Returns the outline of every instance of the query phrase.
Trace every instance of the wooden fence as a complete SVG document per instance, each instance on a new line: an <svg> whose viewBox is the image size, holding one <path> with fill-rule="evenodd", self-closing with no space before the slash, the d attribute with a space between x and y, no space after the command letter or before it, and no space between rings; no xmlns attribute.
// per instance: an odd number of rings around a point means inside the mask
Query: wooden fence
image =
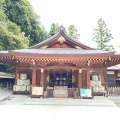
<svg viewBox="0 0 120 120"><path fill-rule="evenodd" d="M120 94L120 87L109 87L107 91L107 95L110 96L119 96Z"/></svg>
<svg viewBox="0 0 120 120"><path fill-rule="evenodd" d="M3 82L1 83L0 84L0 90L5 89L7 89L13 87L13 84L15 83L11 82Z"/></svg>

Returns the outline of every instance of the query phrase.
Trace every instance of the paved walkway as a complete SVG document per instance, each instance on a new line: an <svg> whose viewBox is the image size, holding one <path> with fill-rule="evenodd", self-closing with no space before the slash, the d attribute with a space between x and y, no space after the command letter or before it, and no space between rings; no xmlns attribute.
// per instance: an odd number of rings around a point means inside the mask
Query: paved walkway
<svg viewBox="0 0 120 120"><path fill-rule="evenodd" d="M114 101L108 99L108 98L101 96L95 96L94 99L81 99L65 98L46 98L48 99L43 98L39 99L41 98L37 98L35 99L31 98L27 100L26 100L24 104L29 105L57 105L72 106L99 106L110 107L114 107L116 106L114 102Z"/></svg>
<svg viewBox="0 0 120 120"><path fill-rule="evenodd" d="M0 105L0 118L2 118L4 120L82 120L80 119L89 120L120 120L120 115L119 117L120 112L120 108L116 107L102 107L84 106L53 106L47 105L49 106L33 105Z"/></svg>
<svg viewBox="0 0 120 120"><path fill-rule="evenodd" d="M12 89L11 88L9 89L4 89L0 90L0 102L7 98L11 95L12 95Z"/></svg>
<svg viewBox="0 0 120 120"><path fill-rule="evenodd" d="M105 105L101 107L100 104L101 102L103 105L103 102L107 103L108 102L113 104L113 101L112 101L105 97L100 96L96 96L93 100L89 99L55 99L51 98L45 99L41 99L35 98L37 99L30 98L29 100L29 96L25 95L12 95L12 90L9 90L5 91L0 91L0 100L4 96L8 97L8 95L9 95L10 100L1 101L0 103L5 103L0 105L0 119L9 120L66 120L82 120L80 119L89 120L97 120L95 119L102 120L120 120L119 113L120 115L120 108L113 105L114 106L105 106ZM97 103L96 105L86 106L87 105L73 105L77 103L78 104L78 102L87 103ZM50 104L45 104L46 102ZM69 103L69 105L65 105L68 103ZM50 103L51 101L51 105Z"/></svg>
<svg viewBox="0 0 120 120"><path fill-rule="evenodd" d="M12 89L8 89L0 91L0 104L3 105L56 105L71 106L96 106L111 107L115 107L116 105L113 100L108 99L107 97L99 96L95 96L94 99L81 99L65 98L29 98L29 96L27 95L12 95Z"/></svg>

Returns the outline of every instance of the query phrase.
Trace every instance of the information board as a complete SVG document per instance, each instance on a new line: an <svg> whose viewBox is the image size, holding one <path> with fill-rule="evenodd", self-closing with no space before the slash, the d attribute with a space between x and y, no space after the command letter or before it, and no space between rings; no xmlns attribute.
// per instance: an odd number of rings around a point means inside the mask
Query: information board
<svg viewBox="0 0 120 120"><path fill-rule="evenodd" d="M68 97L68 93L67 86L54 86L54 97L62 97L60 98L64 97Z"/></svg>
<svg viewBox="0 0 120 120"><path fill-rule="evenodd" d="M32 95L43 95L43 87L32 87Z"/></svg>
<svg viewBox="0 0 120 120"><path fill-rule="evenodd" d="M92 90L90 89L80 89L80 96L83 97L92 97Z"/></svg>

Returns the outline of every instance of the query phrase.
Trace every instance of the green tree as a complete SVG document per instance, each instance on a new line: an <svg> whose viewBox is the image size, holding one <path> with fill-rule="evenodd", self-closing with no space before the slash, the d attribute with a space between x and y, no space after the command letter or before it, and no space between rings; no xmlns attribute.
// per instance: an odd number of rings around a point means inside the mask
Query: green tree
<svg viewBox="0 0 120 120"><path fill-rule="evenodd" d="M57 32L59 27L58 23L52 23L50 27L50 33L49 31L48 37L50 37L54 35L55 33L56 35L56 31Z"/></svg>
<svg viewBox="0 0 120 120"><path fill-rule="evenodd" d="M21 32L21 30L19 26L18 26L14 23L8 20L5 13L4 14L5 6L3 5L4 1L5 0L0 0L0 50L8 50L15 49L24 48L28 47L28 38L24 36ZM8 70L6 69L10 66L1 62L0 63L0 71L4 71L4 72Z"/></svg>
<svg viewBox="0 0 120 120"><path fill-rule="evenodd" d="M80 34L79 34L77 29L76 29L74 25L70 25L68 28L68 34L74 38L78 40L80 38Z"/></svg>
<svg viewBox="0 0 120 120"><path fill-rule="evenodd" d="M29 46L31 46L40 42L46 39L47 37L47 31L46 33L45 29L41 23L39 22L39 18L34 11L28 0L5 0L6 10L6 14L9 20L10 20L20 26L21 26L21 30L25 35L25 36L29 38Z"/></svg>
<svg viewBox="0 0 120 120"><path fill-rule="evenodd" d="M16 25L16 24L9 21L8 21L7 25L7 29L8 31L1 35L0 38L1 43L0 46L0 50L9 50L18 49L27 48L28 46L28 38L24 36L21 32L21 31L20 27Z"/></svg>
<svg viewBox="0 0 120 120"><path fill-rule="evenodd" d="M105 50L106 51L110 51L114 50L113 46L108 44L110 43L110 42L113 38L110 30L108 29L106 23L105 25L105 21L101 20L103 19L101 18L99 19L97 25L98 23L98 27L95 29L94 30L93 37L94 35L93 40L93 41L97 43L97 49Z"/></svg>
<svg viewBox="0 0 120 120"><path fill-rule="evenodd" d="M8 20L6 24L7 28L6 26L7 31L4 31L4 34L1 34L0 37L0 50L11 50L16 49L27 48L28 46L28 38L24 36L21 32L21 31L20 27L16 25L16 24L9 21ZM4 72L8 71L7 70L10 66L6 64L0 62L0 71Z"/></svg>
<svg viewBox="0 0 120 120"><path fill-rule="evenodd" d="M6 31L6 21L7 23L6 19L6 15L4 13L4 5L3 7L4 0L0 0L0 35L3 34L4 31Z"/></svg>

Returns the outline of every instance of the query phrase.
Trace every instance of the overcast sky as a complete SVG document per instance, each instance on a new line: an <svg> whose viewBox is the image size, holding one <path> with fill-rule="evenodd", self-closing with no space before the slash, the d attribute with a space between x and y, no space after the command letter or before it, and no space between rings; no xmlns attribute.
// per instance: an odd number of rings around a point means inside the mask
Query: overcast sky
<svg viewBox="0 0 120 120"><path fill-rule="evenodd" d="M115 50L120 52L120 48L117 47L120 46L120 0L29 0L35 11L41 18L41 22L48 31L52 23L58 23L60 26L61 24L67 29L69 25L74 24L80 34L80 42L81 42L91 47L96 47L96 45L92 40L93 36L92 36L94 27L95 28L97 28L97 22L99 18L102 18L105 22L107 24L107 28L110 29L112 34L114 38L111 42L112 45L114 46Z"/></svg>

